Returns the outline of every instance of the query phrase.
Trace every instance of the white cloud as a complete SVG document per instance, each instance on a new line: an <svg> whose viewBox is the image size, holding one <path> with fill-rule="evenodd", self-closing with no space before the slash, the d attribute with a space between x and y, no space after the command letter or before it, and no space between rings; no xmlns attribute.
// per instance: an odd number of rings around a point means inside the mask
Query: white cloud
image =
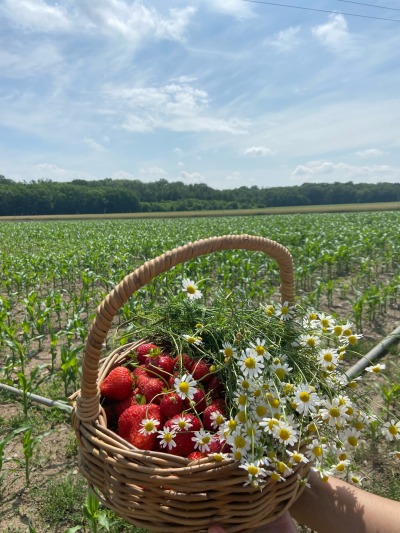
<svg viewBox="0 0 400 533"><path fill-rule="evenodd" d="M263 146L253 146L248 148L243 151L243 155L251 157L263 157L273 155L273 151L270 149Z"/></svg>
<svg viewBox="0 0 400 533"><path fill-rule="evenodd" d="M290 27L286 29L281 31L273 37L270 41L265 41L268 43L269 42L278 52L282 53L289 52L298 46L300 42L298 35L300 29L299 25L295 27Z"/></svg>
<svg viewBox="0 0 400 533"><path fill-rule="evenodd" d="M334 15L330 15L329 22L312 28L312 33L319 41L323 45L327 47L331 51L342 54L343 53L349 54L356 51L356 45L349 31L347 22L343 15L336 14Z"/></svg>
<svg viewBox="0 0 400 533"><path fill-rule="evenodd" d="M251 18L255 16L253 11L252 6L242 0L207 0L206 2L210 10L223 14L227 15L232 16L240 20L247 19Z"/></svg>
<svg viewBox="0 0 400 533"><path fill-rule="evenodd" d="M360 151L355 152L355 156L356 155L361 158L373 158L380 157L383 155L383 151L378 149L371 148L371 149L360 150Z"/></svg>
<svg viewBox="0 0 400 533"><path fill-rule="evenodd" d="M70 181L74 179L82 179L93 180L97 179L93 175L89 174L84 171L75 170L63 168L55 164L44 162L36 165L30 173L30 177L33 179L51 179L55 181L65 182Z"/></svg>
<svg viewBox="0 0 400 533"><path fill-rule="evenodd" d="M50 33L69 29L72 24L65 10L58 5L50 5L42 0L5 0L2 7L0 5L0 13L2 12L16 25L28 30Z"/></svg>
<svg viewBox="0 0 400 533"><path fill-rule="evenodd" d="M139 180L152 181L156 181L160 179L165 179L167 176L167 172L163 169L161 167L155 166L150 166L148 167L143 167L139 168L138 174L138 178Z"/></svg>
<svg viewBox="0 0 400 533"><path fill-rule="evenodd" d="M122 103L121 114L123 114L122 125L123 129L132 132L146 132L161 128L179 132L191 131L196 132L222 132L236 134L246 133L246 122L233 118L227 120L215 117L211 111L207 115L207 110L210 106L210 98L206 91L194 88L187 84L179 84L175 83L157 87L149 87L127 88L110 87L107 91L107 95L112 99L114 107Z"/></svg>
<svg viewBox="0 0 400 533"><path fill-rule="evenodd" d="M341 182L351 181L356 182L377 182L381 181L390 182L396 182L400 180L400 169L389 165L382 165L362 166L352 165L345 162L334 163L330 161L312 161L302 165L297 166L292 173L292 177L296 178L302 181L315 182L326 182L328 178L330 182L338 181Z"/></svg>
<svg viewBox="0 0 400 533"><path fill-rule="evenodd" d="M194 182L204 182L205 180L204 176L197 172L192 172L192 173L185 171L181 171L179 174L178 179L183 181Z"/></svg>
<svg viewBox="0 0 400 533"><path fill-rule="evenodd" d="M158 11L153 8L149 8L137 1L129 2L122 0L81 0L76 6L81 12L94 30L99 31L118 38L122 37L133 45L140 45L144 38L177 40L181 41L190 21L196 10L192 5L181 9L173 8L169 9L169 17L162 17Z"/></svg>
<svg viewBox="0 0 400 533"><path fill-rule="evenodd" d="M92 149L98 152L102 152L106 150L104 146L97 142L93 139L89 137L85 137L83 140L84 143Z"/></svg>
<svg viewBox="0 0 400 533"><path fill-rule="evenodd" d="M133 174L129 172L123 170L119 170L119 171L114 172L111 174L111 178L117 180L119 179L124 180L134 180L138 178Z"/></svg>

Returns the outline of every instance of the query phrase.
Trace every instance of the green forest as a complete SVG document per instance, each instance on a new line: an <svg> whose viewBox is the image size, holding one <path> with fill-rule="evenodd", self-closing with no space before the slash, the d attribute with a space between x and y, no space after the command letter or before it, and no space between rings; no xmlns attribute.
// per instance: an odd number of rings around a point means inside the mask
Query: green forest
<svg viewBox="0 0 400 533"><path fill-rule="evenodd" d="M200 210L222 210L296 206L366 203L400 201L400 183L379 183L375 184L346 182L322 183L305 183L298 186L261 188L256 186L222 190L214 189L205 184L185 184L179 181L169 182L164 179L148 183L137 180L114 180L110 178L94 181L76 179L69 182L57 182L50 180L41 180L26 182L17 182L0 175L0 216L57 215L187 211Z"/></svg>

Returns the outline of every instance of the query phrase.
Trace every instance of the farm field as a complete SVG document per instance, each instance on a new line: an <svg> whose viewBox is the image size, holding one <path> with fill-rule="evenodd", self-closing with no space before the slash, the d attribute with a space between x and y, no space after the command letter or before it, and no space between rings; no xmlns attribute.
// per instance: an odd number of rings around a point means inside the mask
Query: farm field
<svg viewBox="0 0 400 533"><path fill-rule="evenodd" d="M349 366L400 324L400 211L357 213L316 213L283 215L161 219L0 222L0 380L23 391L22 399L0 390L0 533L34 532L99 531L138 531L86 498L87 491L77 471L77 448L68 413L55 408L42 407L29 401L26 394L32 392L48 398L65 400L79 388L81 361L84 343L97 306L105 296L123 277L148 260L168 250L195 240L224 234L246 234L262 236L278 241L289 249L294 257L297 299L304 305L324 311L354 324L353 328L364 336L357 346L358 355L349 358ZM159 277L136 293L120 310L108 340L107 351L119 344L117 326L146 311L168 292L170 276L180 275L208 283L231 287L253 302L268 303L278 297L279 275L276 263L260 253L234 250L197 258ZM359 463L365 473L364 486L369 490L400 500L400 485L396 471L395 458L382 448L379 437L372 430L371 438L359 452ZM398 366L398 346L382 359L388 370L378 381L378 387L366 378L365 391L383 410L389 406L399 417L400 373Z"/></svg>

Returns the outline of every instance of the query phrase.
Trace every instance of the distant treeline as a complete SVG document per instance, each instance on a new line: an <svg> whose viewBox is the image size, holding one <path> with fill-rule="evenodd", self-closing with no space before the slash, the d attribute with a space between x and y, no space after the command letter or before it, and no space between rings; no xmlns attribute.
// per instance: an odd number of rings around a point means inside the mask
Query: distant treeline
<svg viewBox="0 0 400 533"><path fill-rule="evenodd" d="M181 182L169 182L164 179L149 183L145 183L138 180L118 180L106 179L95 181L77 179L70 182L57 182L50 180L42 180L27 182L17 182L0 175L0 216L125 213L143 212L245 209L256 208L339 204L385 202L400 201L400 183L355 184L351 182L343 183L305 183L299 186L262 188L256 186L222 190L216 190L204 184L185 184Z"/></svg>

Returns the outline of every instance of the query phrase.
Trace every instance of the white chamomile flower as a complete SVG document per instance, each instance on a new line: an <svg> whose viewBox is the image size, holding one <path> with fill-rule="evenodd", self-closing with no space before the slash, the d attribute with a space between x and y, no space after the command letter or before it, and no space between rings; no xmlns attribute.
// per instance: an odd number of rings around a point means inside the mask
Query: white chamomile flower
<svg viewBox="0 0 400 533"><path fill-rule="evenodd" d="M208 457L210 457L214 459L215 461L220 462L227 460L231 459L230 458L229 454L220 452L215 452L211 454L208 454Z"/></svg>
<svg viewBox="0 0 400 533"><path fill-rule="evenodd" d="M379 373L387 367L385 366L387 365L378 363L379 364L372 365L364 369L368 372L373 373Z"/></svg>
<svg viewBox="0 0 400 533"><path fill-rule="evenodd" d="M361 486L363 481L364 477L361 477L354 472L349 472L347 479L353 484L357 486Z"/></svg>
<svg viewBox="0 0 400 533"><path fill-rule="evenodd" d="M263 428L265 432L272 435L274 431L274 428L279 425L279 420L276 418L264 417L259 423L259 425Z"/></svg>
<svg viewBox="0 0 400 533"><path fill-rule="evenodd" d="M314 460L319 461L321 460L327 448L326 444L325 444L321 442L317 439L313 439L311 443L308 444L305 451L306 455L310 460Z"/></svg>
<svg viewBox="0 0 400 533"><path fill-rule="evenodd" d="M257 338L255 342L251 342L249 343L251 348L252 348L256 351L258 355L263 356L266 360L270 359L271 355L265 348L265 343L266 343L265 339L263 339Z"/></svg>
<svg viewBox="0 0 400 533"><path fill-rule="evenodd" d="M295 395L293 400L296 406L295 410L299 413L308 416L309 412L314 413L316 412L316 408L319 404L319 398L314 388L306 384L302 384L295 388Z"/></svg>
<svg viewBox="0 0 400 533"><path fill-rule="evenodd" d="M265 310L266 314L270 317L274 315L275 313L275 306L272 304L265 305L261 304L261 307Z"/></svg>
<svg viewBox="0 0 400 533"><path fill-rule="evenodd" d="M156 432L160 423L159 421L153 418L147 418L142 420L140 426L139 433L145 435L149 435Z"/></svg>
<svg viewBox="0 0 400 533"><path fill-rule="evenodd" d="M198 288L197 284L191 280L187 278L184 278L182 282L182 290L187 294L188 298L194 300L202 297L202 293Z"/></svg>
<svg viewBox="0 0 400 533"><path fill-rule="evenodd" d="M328 330L328 328L332 328L334 326L335 322L335 321L332 316L326 314L322 312L320 312L319 314L318 312L318 317L316 320L321 326L323 330Z"/></svg>
<svg viewBox="0 0 400 533"><path fill-rule="evenodd" d="M199 452L205 453L209 452L210 448L209 447L211 443L212 438L212 434L208 432L203 429L199 430L201 431L195 431L194 436L193 435L192 440L195 444L195 449L197 448L201 451Z"/></svg>
<svg viewBox="0 0 400 533"><path fill-rule="evenodd" d="M347 460L342 460L340 461L336 464L332 466L332 473L337 476L342 477L345 475L348 468L350 464L350 460L346 459Z"/></svg>
<svg viewBox="0 0 400 533"><path fill-rule="evenodd" d="M263 356L258 354L256 351L248 347L245 351L243 351L238 363L241 371L244 376L252 378L257 377L261 372L264 367Z"/></svg>
<svg viewBox="0 0 400 533"><path fill-rule="evenodd" d="M158 436L156 437L160 439L160 445L162 448L166 448L170 450L172 450L172 448L176 447L176 443L174 439L176 435L176 432L164 427L163 430L158 431Z"/></svg>
<svg viewBox="0 0 400 533"><path fill-rule="evenodd" d="M283 421L279 420L278 424L273 427L272 434L274 438L285 445L294 446L298 439L297 436L297 431L290 425Z"/></svg>
<svg viewBox="0 0 400 533"><path fill-rule="evenodd" d="M196 391L197 383L193 378L192 374L185 374L181 377L175 378L174 383L174 388L178 395L183 399L188 398L192 400Z"/></svg>
<svg viewBox="0 0 400 533"><path fill-rule="evenodd" d="M217 430L226 420L224 416L221 412L217 411L213 411L210 417L210 419L211 427L215 430Z"/></svg>
<svg viewBox="0 0 400 533"><path fill-rule="evenodd" d="M277 317L284 321L287 321L291 319L294 315L294 306L290 306L288 301L286 301L282 304L277 304L275 313Z"/></svg>
<svg viewBox="0 0 400 533"><path fill-rule="evenodd" d="M324 349L319 351L318 355L318 359L321 365L325 368L330 370L332 369L337 365L338 361L339 355L337 351L333 349Z"/></svg>
<svg viewBox="0 0 400 533"><path fill-rule="evenodd" d="M237 350L233 346L232 344L228 342L224 342L222 345L222 349L220 351L226 358L230 358L234 356L235 355Z"/></svg>
<svg viewBox="0 0 400 533"><path fill-rule="evenodd" d="M286 449L286 453L289 455L291 464L296 464L303 463L305 464L309 462L309 459L302 453L298 451L292 452Z"/></svg>
<svg viewBox="0 0 400 533"><path fill-rule="evenodd" d="M247 435L243 435L239 428L226 436L226 442L231 446L233 454L236 451L240 451L243 455L247 455L247 453L251 447L251 438Z"/></svg>
<svg viewBox="0 0 400 533"><path fill-rule="evenodd" d="M396 459L400 461L400 450L395 450L397 451L390 452L389 455L392 456Z"/></svg>
<svg viewBox="0 0 400 533"><path fill-rule="evenodd" d="M244 463L240 465L240 468L244 469L248 475L249 482L259 481L267 475L267 473L266 469L262 467L258 461L257 461L249 463L250 462L244 462Z"/></svg>
<svg viewBox="0 0 400 533"><path fill-rule="evenodd" d="M349 417L346 412L347 410L347 405L340 402L339 398L334 398L331 400L325 400L324 404L324 408L320 409L319 413L323 421L329 424L330 426L341 425L345 424Z"/></svg>
<svg viewBox="0 0 400 533"><path fill-rule="evenodd" d="M281 363L277 364L273 364L272 367L276 375L280 381L284 380L286 376L293 368L288 365L288 363Z"/></svg>
<svg viewBox="0 0 400 533"><path fill-rule="evenodd" d="M318 347L321 341L320 337L318 335L306 334L302 334L301 336L300 334L298 341L297 341L292 344L297 345L299 345L309 349L313 349Z"/></svg>
<svg viewBox="0 0 400 533"><path fill-rule="evenodd" d="M185 416L181 416L178 418L174 419L171 423L173 430L178 431L186 431L190 430L193 424Z"/></svg>
<svg viewBox="0 0 400 533"><path fill-rule="evenodd" d="M348 428L338 434L340 439L343 443L346 449L354 450L359 445L361 441L361 433L355 428Z"/></svg>
<svg viewBox="0 0 400 533"><path fill-rule="evenodd" d="M396 422L396 421L392 419L384 424L382 428L382 433L389 441L400 440L400 421Z"/></svg>
<svg viewBox="0 0 400 533"><path fill-rule="evenodd" d="M202 340L201 338L197 336L184 334L183 337L189 345L190 344L196 345L200 345L202 344Z"/></svg>

